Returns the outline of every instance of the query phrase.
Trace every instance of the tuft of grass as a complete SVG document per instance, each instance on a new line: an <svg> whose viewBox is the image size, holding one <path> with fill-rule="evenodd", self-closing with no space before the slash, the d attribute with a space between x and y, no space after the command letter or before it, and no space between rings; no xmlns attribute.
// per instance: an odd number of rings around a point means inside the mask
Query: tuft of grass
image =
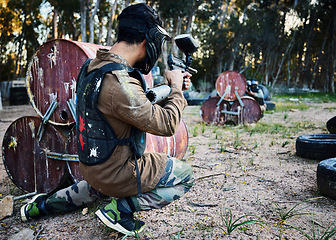
<svg viewBox="0 0 336 240"><path fill-rule="evenodd" d="M224 225L219 227L225 234L230 235L234 230L238 228L242 228L248 224L257 224L263 226L264 221L258 216L251 214L244 215L234 219L231 209L224 209L221 214L221 219Z"/></svg>
<svg viewBox="0 0 336 240"><path fill-rule="evenodd" d="M203 135L206 129L206 125L203 121L201 124L201 131Z"/></svg>
<svg viewBox="0 0 336 240"><path fill-rule="evenodd" d="M234 148L236 148L242 145L242 141L239 136L239 132L237 130L235 133L235 139L233 144Z"/></svg>
<svg viewBox="0 0 336 240"><path fill-rule="evenodd" d="M275 212L280 222L280 226L281 225L287 220L296 216L303 215L312 214L312 213L304 211L302 211L308 207L298 207L302 204L311 200L313 200L321 197L316 197L318 198L313 198L300 202L296 204L288 210L285 208L281 208L279 204L274 202L274 204L273 202Z"/></svg>
<svg viewBox="0 0 336 240"><path fill-rule="evenodd" d="M284 147L290 143L287 139L283 144L282 142L282 147Z"/></svg>
<svg viewBox="0 0 336 240"><path fill-rule="evenodd" d="M195 154L196 146L197 145L190 145L189 147L190 149L192 154Z"/></svg>
<svg viewBox="0 0 336 240"><path fill-rule="evenodd" d="M193 128L192 133L193 137L197 137L198 135L198 130L199 126L197 125Z"/></svg>
<svg viewBox="0 0 336 240"><path fill-rule="evenodd" d="M306 239L311 240L324 240L335 239L331 237L333 237L336 236L336 225L329 224L329 225L325 230L324 232L320 233L321 232L316 232L314 221L312 221L313 223L312 230L310 234L299 228L295 226L291 226L290 228L294 229L300 232Z"/></svg>

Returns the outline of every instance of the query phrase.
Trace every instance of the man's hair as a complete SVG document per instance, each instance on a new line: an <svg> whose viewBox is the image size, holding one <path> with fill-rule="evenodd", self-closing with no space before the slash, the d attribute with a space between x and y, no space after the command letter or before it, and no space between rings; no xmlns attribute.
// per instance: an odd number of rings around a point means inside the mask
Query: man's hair
<svg viewBox="0 0 336 240"><path fill-rule="evenodd" d="M118 42L124 41L131 44L138 44L146 39L146 34L148 33L149 29L157 25L162 26L162 23L155 11L149 6L145 4L141 3L139 4L131 5L123 10L121 14L117 18L119 22L117 43Z"/></svg>

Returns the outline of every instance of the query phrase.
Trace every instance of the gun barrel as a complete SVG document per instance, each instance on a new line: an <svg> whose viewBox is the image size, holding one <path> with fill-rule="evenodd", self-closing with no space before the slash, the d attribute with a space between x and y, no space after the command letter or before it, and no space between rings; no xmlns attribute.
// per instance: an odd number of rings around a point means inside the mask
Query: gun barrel
<svg viewBox="0 0 336 240"><path fill-rule="evenodd" d="M145 94L146 94L146 96L151 103L154 104L163 100L168 97L171 91L171 88L167 85L160 85L162 86L155 87L147 90Z"/></svg>

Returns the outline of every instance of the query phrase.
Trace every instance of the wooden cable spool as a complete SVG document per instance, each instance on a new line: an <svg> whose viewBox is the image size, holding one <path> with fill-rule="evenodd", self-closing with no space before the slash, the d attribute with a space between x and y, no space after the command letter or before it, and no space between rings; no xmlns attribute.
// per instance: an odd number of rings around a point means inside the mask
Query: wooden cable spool
<svg viewBox="0 0 336 240"><path fill-rule="evenodd" d="M236 100L237 98L236 92L237 92L239 96L243 96L244 93L245 95L246 89L246 82L245 77L241 74L237 72L233 71L226 71L222 73L217 77L216 84L215 83L216 90L219 96L224 98L225 100L232 101Z"/></svg>
<svg viewBox="0 0 336 240"><path fill-rule="evenodd" d="M9 126L4 136L2 148L3 150L2 155L5 168L10 178L18 188L26 192L49 193L56 189L64 181L65 166L65 162L49 158L47 155L48 151L55 152L60 152L64 151L66 137L62 134L52 125L46 125L41 140L38 139L38 131L43 122L40 117L27 116L18 119Z"/></svg>

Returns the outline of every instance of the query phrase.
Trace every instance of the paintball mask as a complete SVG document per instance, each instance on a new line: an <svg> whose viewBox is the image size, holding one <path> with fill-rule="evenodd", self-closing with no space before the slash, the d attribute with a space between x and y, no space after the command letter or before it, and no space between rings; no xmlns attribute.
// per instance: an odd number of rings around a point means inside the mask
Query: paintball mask
<svg viewBox="0 0 336 240"><path fill-rule="evenodd" d="M258 87L258 81L254 79L251 81L251 89L253 92L257 92L259 88Z"/></svg>
<svg viewBox="0 0 336 240"><path fill-rule="evenodd" d="M144 61L137 63L136 67L144 74L148 74L154 66L160 55L162 51L162 47L166 40L170 41L170 37L166 31L160 26L163 23L159 19L155 11L150 7L144 4L140 3L141 4L136 4L126 8L121 14L118 18L119 22L119 26L127 28L131 28L135 30L140 33L144 34L146 38L146 49L147 55L144 60Z"/></svg>
<svg viewBox="0 0 336 240"><path fill-rule="evenodd" d="M146 49L147 55L145 59L139 68L140 71L144 74L148 74L154 66L162 52L162 48L164 43L168 40L168 41L171 39L167 32L161 27L158 24L154 27L149 29L149 30L146 34Z"/></svg>

